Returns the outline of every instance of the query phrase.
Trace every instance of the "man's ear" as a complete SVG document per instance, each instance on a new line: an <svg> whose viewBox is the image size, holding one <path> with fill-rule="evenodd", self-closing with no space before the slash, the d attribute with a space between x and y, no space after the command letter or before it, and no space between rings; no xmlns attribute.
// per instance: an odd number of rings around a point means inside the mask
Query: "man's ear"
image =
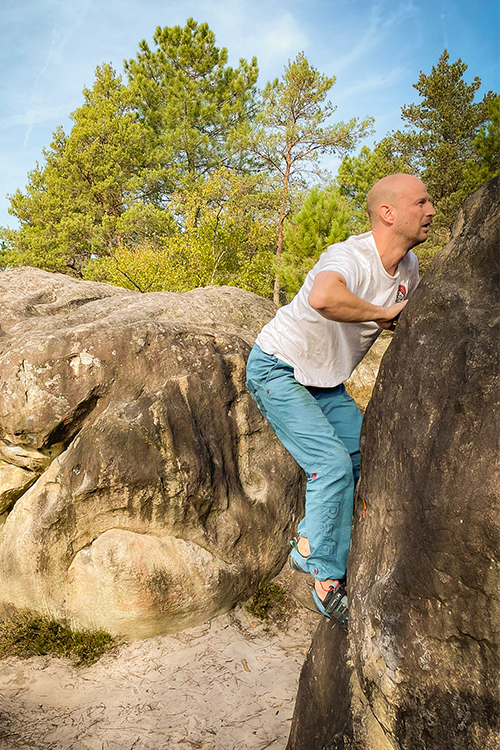
<svg viewBox="0 0 500 750"><path fill-rule="evenodd" d="M395 217L395 213L393 207L388 204L382 204L379 208L379 215L380 219L384 224L391 225L394 223Z"/></svg>

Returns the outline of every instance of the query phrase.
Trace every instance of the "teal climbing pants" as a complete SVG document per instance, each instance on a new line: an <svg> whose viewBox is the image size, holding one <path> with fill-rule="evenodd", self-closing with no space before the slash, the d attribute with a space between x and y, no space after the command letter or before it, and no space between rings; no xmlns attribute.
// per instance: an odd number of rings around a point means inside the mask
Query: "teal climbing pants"
<svg viewBox="0 0 500 750"><path fill-rule="evenodd" d="M284 446L303 469L307 477L305 504L305 515L298 527L298 534L308 539L311 550L309 557L301 559L301 563L317 580L342 579L345 575L350 543L354 489L360 473L359 436L362 416L354 401L347 393L343 384L330 388L305 387L295 379L292 367L272 355L267 355L255 344L250 354L247 365L247 385L262 414L267 420Z"/></svg>

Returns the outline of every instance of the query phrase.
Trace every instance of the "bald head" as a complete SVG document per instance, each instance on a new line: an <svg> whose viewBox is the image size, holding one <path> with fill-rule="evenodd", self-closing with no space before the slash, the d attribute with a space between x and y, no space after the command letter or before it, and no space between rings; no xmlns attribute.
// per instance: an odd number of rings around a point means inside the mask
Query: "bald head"
<svg viewBox="0 0 500 750"><path fill-rule="evenodd" d="M412 175L399 173L387 176L375 183L368 195L368 207L372 228L372 233L381 257L388 252L396 257L403 257L406 252L426 240L430 229L432 218L436 213L430 201L425 186L420 179Z"/></svg>
<svg viewBox="0 0 500 750"><path fill-rule="evenodd" d="M389 206L397 210L401 208L401 199L405 196L419 189L425 189L420 179L410 174L398 173L381 178L371 189L368 194L367 201L367 208L372 227L379 223L380 219L379 211L382 206Z"/></svg>

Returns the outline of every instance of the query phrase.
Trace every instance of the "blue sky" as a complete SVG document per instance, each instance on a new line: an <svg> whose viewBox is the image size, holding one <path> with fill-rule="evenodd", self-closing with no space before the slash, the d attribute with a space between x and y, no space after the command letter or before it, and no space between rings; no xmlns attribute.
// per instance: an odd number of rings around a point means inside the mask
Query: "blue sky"
<svg viewBox="0 0 500 750"><path fill-rule="evenodd" d="M467 64L466 81L478 76L482 81L481 93L500 90L499 56L500 13L498 0L483 0L474 7L470 0L319 0L143 0L2 0L0 15L0 67L2 78L0 90L0 225L16 226L16 220L7 213L9 203L7 195L26 185L28 172L43 160L42 149L50 145L53 131L61 124L68 133L71 126L70 113L82 104L82 87L92 87L96 65L111 62L118 72L123 72L123 60L134 58L142 38L151 43L156 26L184 25L188 17L207 22L215 34L218 46L228 48L230 64L237 65L240 58L258 57L261 85L281 74L287 61L303 50L310 63L325 74L337 77L330 98L337 107L334 119L343 120L369 115L375 118L376 135L364 142L370 146L391 130L400 127L400 106L419 99L412 85L417 82L420 70L428 75L446 47L452 62L460 58ZM338 162L331 158L329 165L334 173Z"/></svg>

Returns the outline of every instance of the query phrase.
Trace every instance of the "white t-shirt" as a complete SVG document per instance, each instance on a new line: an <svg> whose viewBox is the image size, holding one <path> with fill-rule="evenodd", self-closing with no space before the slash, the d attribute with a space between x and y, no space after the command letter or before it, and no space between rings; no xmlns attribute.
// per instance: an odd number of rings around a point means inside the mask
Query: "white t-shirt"
<svg viewBox="0 0 500 750"><path fill-rule="evenodd" d="M411 250L399 263L396 274L392 276L384 269L372 233L367 232L331 246L324 252L307 276L303 285L291 303L279 309L274 317L261 331L255 343L266 353L273 355L293 367L295 378L304 385L322 387L333 387L347 380L382 330L373 322L345 323L327 320L309 305L308 297L317 273L328 270L340 273L346 281L347 287L352 293L375 305L388 306L404 299L418 284L418 260Z"/></svg>

